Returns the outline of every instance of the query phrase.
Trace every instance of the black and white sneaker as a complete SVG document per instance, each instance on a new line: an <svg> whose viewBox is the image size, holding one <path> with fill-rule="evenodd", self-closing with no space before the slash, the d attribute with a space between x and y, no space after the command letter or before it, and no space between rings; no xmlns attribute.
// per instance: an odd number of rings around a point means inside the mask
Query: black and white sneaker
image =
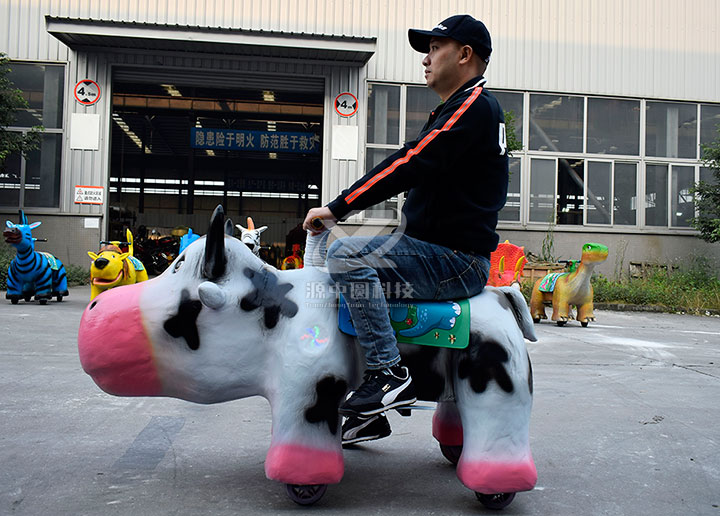
<svg viewBox="0 0 720 516"><path fill-rule="evenodd" d="M368 418L364 418L351 416L346 419L342 426L342 445L348 445L361 442L380 439L391 435L391 428L387 417L381 413Z"/></svg>
<svg viewBox="0 0 720 516"><path fill-rule="evenodd" d="M398 408L410 405L417 401L413 384L407 368L396 366L391 369L373 370L366 371L363 384L355 391L351 395L338 410L340 414L346 416L359 416L366 417L381 413L394 408Z"/></svg>

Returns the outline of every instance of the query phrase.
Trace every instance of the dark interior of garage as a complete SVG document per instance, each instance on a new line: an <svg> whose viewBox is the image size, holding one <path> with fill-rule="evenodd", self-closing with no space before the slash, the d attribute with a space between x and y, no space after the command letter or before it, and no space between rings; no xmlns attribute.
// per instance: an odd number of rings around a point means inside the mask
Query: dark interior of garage
<svg viewBox="0 0 720 516"><path fill-rule="evenodd" d="M155 239L165 236L177 237L191 227L196 234L204 234L212 211L220 203L235 223L245 225L251 216L256 226L269 226L262 236L264 258L276 266L292 249L292 243L303 234L296 231L307 210L320 203L322 169L323 91L316 85L299 89L284 81L273 81L263 87L257 79L249 86L231 81L232 87L224 84L221 78L184 81L171 77L152 81L114 80L111 140L110 212L108 234L110 240L124 240L126 227L131 229L136 239Z"/></svg>

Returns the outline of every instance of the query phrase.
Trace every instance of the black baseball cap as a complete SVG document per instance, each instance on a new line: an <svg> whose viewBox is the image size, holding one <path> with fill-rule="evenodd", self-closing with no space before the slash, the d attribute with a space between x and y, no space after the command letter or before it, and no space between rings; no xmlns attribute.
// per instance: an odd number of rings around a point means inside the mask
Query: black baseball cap
<svg viewBox="0 0 720 516"><path fill-rule="evenodd" d="M433 37L449 37L465 45L471 46L476 54L487 62L492 50L490 34L483 22L479 21L469 15L454 15L444 20L430 30L409 29L408 34L410 44L413 49L422 53L428 53L430 40Z"/></svg>

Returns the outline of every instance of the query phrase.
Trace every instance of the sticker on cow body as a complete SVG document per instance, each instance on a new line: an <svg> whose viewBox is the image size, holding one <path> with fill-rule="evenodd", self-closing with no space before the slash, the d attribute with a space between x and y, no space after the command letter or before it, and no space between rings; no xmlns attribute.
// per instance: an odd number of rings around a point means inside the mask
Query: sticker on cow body
<svg viewBox="0 0 720 516"><path fill-rule="evenodd" d="M302 350L311 354L319 353L321 351L326 348L330 340L325 331L318 324L305 329L305 333L300 336L301 346Z"/></svg>

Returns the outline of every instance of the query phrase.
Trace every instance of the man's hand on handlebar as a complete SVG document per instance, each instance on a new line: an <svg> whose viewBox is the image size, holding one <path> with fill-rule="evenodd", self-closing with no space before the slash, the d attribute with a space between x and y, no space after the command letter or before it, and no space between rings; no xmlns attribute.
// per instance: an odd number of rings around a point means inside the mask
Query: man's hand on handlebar
<svg viewBox="0 0 720 516"><path fill-rule="evenodd" d="M303 229L310 231L314 235L318 234L332 226L337 220L328 207L323 207L313 208L309 210L303 223Z"/></svg>

